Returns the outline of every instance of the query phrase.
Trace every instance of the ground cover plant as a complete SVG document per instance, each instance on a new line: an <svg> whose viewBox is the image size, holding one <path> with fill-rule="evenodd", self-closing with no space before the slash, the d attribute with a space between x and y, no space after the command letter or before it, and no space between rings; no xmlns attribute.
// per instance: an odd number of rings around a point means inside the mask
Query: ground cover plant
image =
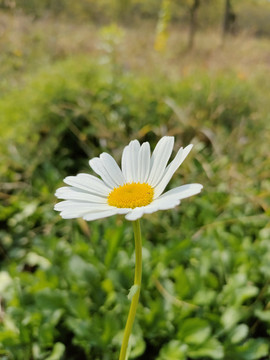
<svg viewBox="0 0 270 360"><path fill-rule="evenodd" d="M162 58L155 53L148 55L148 71L141 69L134 58L127 64L131 48L123 49L118 29L114 27L102 31L102 50L94 51L95 57L80 53L49 60L30 75L28 66L25 76L11 70L6 76L16 82L11 90L2 82L3 95L0 101L1 125L0 258L0 353L2 359L63 359L74 360L93 359L112 360L118 358L125 320L129 305L127 295L133 279L134 250L131 226L119 216L89 224L80 219L65 222L53 211L55 190L60 187L65 176L89 171L87 160L107 150L119 161L123 146L134 138L154 144L164 135L173 135L176 139L176 149L192 142L194 146L193 154L172 180L171 187L190 182L197 182L205 185L201 196L185 202L185 206L168 212L149 215L143 221L143 283L138 315L131 340L132 346L130 358L160 360L205 359L269 359L270 288L269 167L269 117L267 65L254 69L250 58L240 70L239 63L232 67L228 56L220 63L220 52L215 56L202 47L196 54L186 54L181 63L187 67L177 71L176 52ZM264 39L256 49L263 53ZM145 39L140 38L139 43L144 44ZM41 49L40 60L45 55ZM172 65L167 72L168 63Z"/></svg>

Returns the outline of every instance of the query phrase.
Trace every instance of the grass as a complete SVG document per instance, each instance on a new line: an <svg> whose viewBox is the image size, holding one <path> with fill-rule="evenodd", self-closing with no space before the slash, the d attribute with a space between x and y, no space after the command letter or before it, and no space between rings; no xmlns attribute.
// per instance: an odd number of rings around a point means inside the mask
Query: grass
<svg viewBox="0 0 270 360"><path fill-rule="evenodd" d="M269 55L268 38L256 38L248 34L243 33L235 37L229 37L223 46L219 29L197 33L195 49L190 52L186 52L186 41L187 35L186 30L173 25L169 30L169 36L167 50L164 55L155 52L153 48L156 24L152 22L146 22L135 28L123 28L123 36L117 49L118 58L127 68L148 72L149 69L175 76L182 76L199 68L205 71L234 71L244 78L251 78L258 70L262 71L268 67ZM53 18L34 20L30 17L20 15L12 16L8 14L0 13L3 30L1 45L2 62L1 71L6 77L9 72L16 77L26 73L32 73L36 69L56 61L78 54L88 54L93 57L105 53L102 44L102 31L90 24L66 22L60 19L56 22Z"/></svg>
<svg viewBox="0 0 270 360"><path fill-rule="evenodd" d="M63 221L53 211L55 189L62 184L63 177L82 171L89 172L87 160L103 151L111 152L119 161L121 148L133 137L153 144L164 134L175 135L177 147L193 141L195 149L173 179L172 186L190 182L201 182L205 188L200 196L185 201L178 209L146 216L143 220L143 288L133 339L131 358L143 360L237 359L242 360L268 359L269 350L269 261L270 257L269 238L269 112L268 39L256 39L244 34L229 39L221 47L219 33L198 33L195 47L190 53L185 50L186 32L175 27L170 28L167 51L161 55L153 50L155 27L153 23L144 23L137 29L110 26L97 29L88 24L65 23L48 18L33 21L29 16L0 14L4 28L1 46L0 112L1 116L1 176L3 180L0 195L0 256L1 260L0 283L1 304L0 321L0 357L6 360L24 359L117 360L125 318L129 305L126 295L132 282L134 250L131 227L119 217L88 223L81 220Z"/></svg>

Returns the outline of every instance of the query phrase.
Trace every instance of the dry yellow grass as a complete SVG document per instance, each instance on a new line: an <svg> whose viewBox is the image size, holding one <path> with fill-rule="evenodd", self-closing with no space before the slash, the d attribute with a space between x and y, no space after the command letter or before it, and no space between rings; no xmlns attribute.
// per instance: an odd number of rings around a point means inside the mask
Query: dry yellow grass
<svg viewBox="0 0 270 360"><path fill-rule="evenodd" d="M204 70L208 72L231 71L235 72L239 78L244 80L253 76L255 72L266 73L270 66L270 53L269 38L255 38L248 34L242 34L229 38L222 44L221 35L219 29L202 33L198 32L196 36L194 49L188 52L186 48L187 38L187 31L174 26L169 29L169 36L165 53L159 53L154 50L155 30L156 23L152 22L142 22L139 27L121 29L124 35L115 48L115 58L124 68L138 70L147 73L161 72L173 78L192 73L196 70ZM11 15L0 13L0 72L2 84L5 78L16 84L26 73L32 73L40 67L55 61L79 54L87 54L92 57L96 57L106 53L102 46L104 42L100 29L88 23L72 23L50 18L35 20L29 17L17 14Z"/></svg>

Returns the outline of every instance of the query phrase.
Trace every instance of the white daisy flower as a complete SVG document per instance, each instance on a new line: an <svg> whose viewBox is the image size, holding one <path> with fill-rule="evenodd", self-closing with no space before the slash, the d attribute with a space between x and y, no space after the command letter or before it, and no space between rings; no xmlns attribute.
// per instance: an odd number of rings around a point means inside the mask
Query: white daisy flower
<svg viewBox="0 0 270 360"><path fill-rule="evenodd" d="M173 150L174 142L174 137L166 136L160 139L151 156L150 147L149 142L144 142L141 146L138 140L133 140L125 147L122 155L121 170L114 159L107 153L103 153L98 157L92 159L88 162L93 170L100 178L92 175L83 173L76 176L68 176L63 180L68 186L59 188L55 194L57 198L65 200L55 205L55 210L60 211L60 215L65 219L81 217L87 221L103 218L117 214L124 214L127 220L134 221L140 218L145 214L152 213L156 211L169 209L179 205L181 200L201 192L202 185L198 184L189 184L180 186L163 193L172 176L188 155L193 145L189 145L184 148L181 147L172 161L168 164L170 158Z"/></svg>

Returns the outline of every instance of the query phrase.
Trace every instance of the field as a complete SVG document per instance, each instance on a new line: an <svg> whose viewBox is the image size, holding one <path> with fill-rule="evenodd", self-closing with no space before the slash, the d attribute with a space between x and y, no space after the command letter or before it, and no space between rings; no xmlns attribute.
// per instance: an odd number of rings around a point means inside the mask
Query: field
<svg viewBox="0 0 270 360"><path fill-rule="evenodd" d="M54 195L56 189L63 185L63 177L83 172L92 174L87 161L106 150L120 163L121 152L130 140L149 141L153 149L160 137L166 135L175 136L175 150L190 143L195 144L192 152L173 177L169 188L187 183L199 183L204 185L202 193L182 202L177 208L144 216L141 222L143 238L143 282L139 307L131 341L130 359L147 360L174 360L207 359L242 360L269 359L270 311L270 162L269 158L270 128L270 40L243 33L221 40L220 32L209 30L196 34L194 49L187 51L187 30L171 24L166 48L161 52L155 51L156 22L150 20L127 27L114 24L98 26L85 22L69 22L63 19L56 20L49 16L34 20L29 15L1 13L0 18L0 124L1 128L0 161L0 358L4 360L117 360L130 302L127 296L133 281L134 267L134 243L131 223L120 216L89 222L80 219L64 220L52 209L57 201Z"/></svg>

